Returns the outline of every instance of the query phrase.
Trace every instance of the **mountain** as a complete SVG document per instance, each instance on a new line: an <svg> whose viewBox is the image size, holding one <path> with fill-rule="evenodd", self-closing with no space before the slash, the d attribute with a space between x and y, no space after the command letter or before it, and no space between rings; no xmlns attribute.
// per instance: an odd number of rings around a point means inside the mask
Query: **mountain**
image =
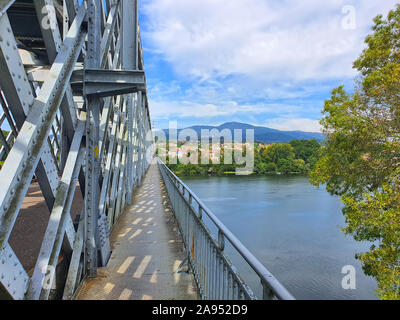
<svg viewBox="0 0 400 320"><path fill-rule="evenodd" d="M246 129L254 129L254 137L255 141L259 142L268 143L280 143L289 142L293 140L310 139L315 139L320 142L326 137L321 133L315 132L291 131L282 131L265 127L258 126L254 126L249 124L234 122L229 122L223 124L219 126L205 126L199 125L186 128L185 129L191 129L195 131L200 138L202 129L209 130L216 129L221 132L222 130L227 129L231 131L233 136L233 130L237 129L242 130L242 138L244 142L246 135ZM169 138L169 129L164 129L167 139ZM184 129L179 129L178 129L178 136L180 132Z"/></svg>

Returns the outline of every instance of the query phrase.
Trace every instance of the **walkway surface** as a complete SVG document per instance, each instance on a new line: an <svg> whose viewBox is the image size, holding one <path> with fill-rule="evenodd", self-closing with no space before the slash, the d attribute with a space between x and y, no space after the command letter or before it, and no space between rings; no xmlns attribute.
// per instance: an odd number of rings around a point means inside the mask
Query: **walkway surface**
<svg viewBox="0 0 400 320"><path fill-rule="evenodd" d="M151 165L142 185L134 194L133 206L124 213L115 227L110 238L113 252L107 267L98 269L98 277L87 281L77 295L77 300L195 300L197 296L197 291L192 274L176 272L184 258L183 244L171 211L167 195L157 165Z"/></svg>

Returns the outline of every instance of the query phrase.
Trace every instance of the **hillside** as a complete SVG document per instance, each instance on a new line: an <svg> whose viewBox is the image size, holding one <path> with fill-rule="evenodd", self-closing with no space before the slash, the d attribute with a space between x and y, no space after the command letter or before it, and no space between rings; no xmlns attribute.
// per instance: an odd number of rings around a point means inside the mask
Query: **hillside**
<svg viewBox="0 0 400 320"><path fill-rule="evenodd" d="M200 138L201 130L205 129L209 130L216 129L220 131L227 129L232 131L232 137L233 135L233 130L238 129L242 130L243 134L242 140L246 139L245 138L247 128L248 129L253 129L255 136L255 141L259 142L268 143L282 143L289 142L293 140L310 139L315 139L318 141L324 140L324 136L322 133L314 132L292 131L282 131L265 127L258 126L254 126L249 124L234 122L228 122L230 123L225 123L219 126L205 126L199 125L186 128L194 130ZM168 140L168 136L169 132L168 129L164 129ZM178 129L178 133L183 129Z"/></svg>

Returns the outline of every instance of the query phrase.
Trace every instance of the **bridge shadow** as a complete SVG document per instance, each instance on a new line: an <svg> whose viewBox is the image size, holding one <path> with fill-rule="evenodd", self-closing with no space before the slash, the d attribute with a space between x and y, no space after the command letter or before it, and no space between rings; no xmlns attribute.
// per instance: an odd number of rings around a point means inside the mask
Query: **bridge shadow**
<svg viewBox="0 0 400 320"><path fill-rule="evenodd" d="M40 250L47 226L49 222L50 212L37 180L32 180L11 233L9 243L12 248L19 259L25 270L30 275L32 275ZM80 213L83 206L83 200L78 182L70 212L72 220ZM61 254L61 258L63 258L63 254Z"/></svg>
<svg viewBox="0 0 400 320"><path fill-rule="evenodd" d="M133 204L121 218L111 235L111 241L113 253L106 268L99 269L97 278L89 281L84 285L78 294L77 299L102 300L170 300L197 299L197 291L192 274L177 271L185 256L183 245L165 190L159 174L157 166L151 166L142 186L134 194Z"/></svg>

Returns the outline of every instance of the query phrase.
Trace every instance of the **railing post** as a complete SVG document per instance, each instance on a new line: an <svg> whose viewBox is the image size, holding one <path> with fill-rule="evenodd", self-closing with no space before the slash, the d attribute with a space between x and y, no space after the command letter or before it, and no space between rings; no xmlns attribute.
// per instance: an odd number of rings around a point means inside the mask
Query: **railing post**
<svg viewBox="0 0 400 320"><path fill-rule="evenodd" d="M218 233L218 239L219 247L221 251L224 251L225 247L225 238L223 233L219 228Z"/></svg>
<svg viewBox="0 0 400 320"><path fill-rule="evenodd" d="M263 289L263 300L272 300L274 299L274 295L272 291L267 285L268 284L265 284L264 280L261 280L261 282Z"/></svg>
<svg viewBox="0 0 400 320"><path fill-rule="evenodd" d="M168 191L175 211L186 249L187 259L196 279L199 283L200 297L207 299L214 299L227 298L232 300L241 299L257 299L253 291L241 278L239 273L224 252L226 239L248 264L258 276L261 281L263 292L262 298L266 300L281 299L293 300L292 296L247 249L219 220L165 164L159 161L160 168L166 183L170 187ZM210 231L206 223L202 222L204 212L218 230L218 236L215 240L215 235ZM191 256L195 242L197 246L192 261ZM193 199L198 205L198 212L193 206ZM193 238L200 236L200 240Z"/></svg>

